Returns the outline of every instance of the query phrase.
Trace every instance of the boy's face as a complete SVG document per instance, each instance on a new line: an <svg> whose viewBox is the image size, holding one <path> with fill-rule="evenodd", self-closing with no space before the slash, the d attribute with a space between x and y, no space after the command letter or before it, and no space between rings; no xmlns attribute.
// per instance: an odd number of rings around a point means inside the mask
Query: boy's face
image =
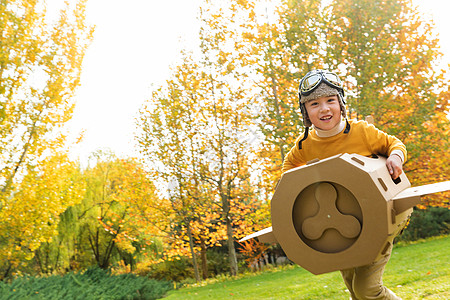
<svg viewBox="0 0 450 300"><path fill-rule="evenodd" d="M338 97L337 95L333 95L335 96L322 97L306 102L305 105L309 118L312 124L317 128L323 130L330 130L340 123L341 119L341 110Z"/></svg>

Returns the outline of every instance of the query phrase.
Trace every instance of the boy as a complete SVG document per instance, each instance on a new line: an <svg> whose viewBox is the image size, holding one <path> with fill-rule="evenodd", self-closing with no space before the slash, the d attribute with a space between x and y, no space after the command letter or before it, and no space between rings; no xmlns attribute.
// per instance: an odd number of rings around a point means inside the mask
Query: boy
<svg viewBox="0 0 450 300"><path fill-rule="evenodd" d="M338 76L334 73L323 70L314 70L306 74L300 83L299 92L299 101L305 127L305 133L298 138L294 146L286 156L283 163L282 172L303 165L307 162L316 158L321 159L343 153L354 153L366 156L382 155L387 157L386 165L392 178L396 179L402 172L402 167L407 155L406 149L403 143L395 137L387 134L364 121L347 120L346 115L343 86ZM391 254L392 248L387 251L385 256L369 265L341 271L345 283L350 292L353 299L401 299L383 285L382 280L382 274Z"/></svg>

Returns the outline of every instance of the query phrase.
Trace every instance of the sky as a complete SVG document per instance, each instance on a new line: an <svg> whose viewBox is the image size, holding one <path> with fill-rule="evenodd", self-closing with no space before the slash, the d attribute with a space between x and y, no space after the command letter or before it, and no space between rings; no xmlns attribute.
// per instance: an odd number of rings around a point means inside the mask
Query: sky
<svg viewBox="0 0 450 300"><path fill-rule="evenodd" d="M152 89L163 84L170 74L170 68L180 57L180 51L184 48L193 48L198 30L196 21L198 0L89 0L87 8L87 23L95 26L94 40L88 49L84 60L80 86L76 96L76 108L69 125L73 141L83 132L83 141L71 149L71 158L79 158L83 161L87 159L91 153L99 149L108 149L120 156L136 156L134 137L135 119L141 106L149 97Z"/></svg>
<svg viewBox="0 0 450 300"><path fill-rule="evenodd" d="M197 40L198 24L196 20L200 0L89 0L87 8L87 22L96 26L93 42L87 51L83 65L81 83L76 96L76 107L73 118L68 125L73 141L83 132L83 141L71 148L71 158L86 161L91 153L100 149L109 149L119 156L137 156L134 137L135 129L135 120L141 107L150 96L152 89L162 85L170 74L170 69L180 57L180 49L196 47ZM441 49L444 53L443 65L450 63L450 20L448 14L450 3L445 0L414 0L424 14L434 20L441 42ZM63 2L60 0L47 0L50 6Z"/></svg>

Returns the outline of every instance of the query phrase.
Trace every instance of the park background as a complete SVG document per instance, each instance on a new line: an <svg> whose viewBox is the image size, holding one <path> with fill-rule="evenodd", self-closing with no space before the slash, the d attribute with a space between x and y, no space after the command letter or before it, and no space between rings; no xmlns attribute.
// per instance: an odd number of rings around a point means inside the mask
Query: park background
<svg viewBox="0 0 450 300"><path fill-rule="evenodd" d="M376 126L399 137L408 146L409 158L404 169L414 186L449 179L449 111L448 38L443 38L446 18L438 17L435 26L428 14L433 6L442 13L444 2L431 1L434 5L415 7L416 1L228 1L168 1L160 8L143 2L93 1L69 2L66 13L60 14L61 2L49 1L46 16L41 1L11 1L2 3L1 112L1 184L0 276L3 281L22 275L45 275L84 271L93 266L120 274L130 273L179 282L190 282L225 273L236 275L250 266L268 246L256 244L239 245L235 240L270 224L270 197L280 173L282 159L303 129L296 99L298 81L309 69L322 67L337 71L345 81L350 117L360 119L372 114ZM403 238L410 240L448 233L448 192L425 199Z"/></svg>
<svg viewBox="0 0 450 300"><path fill-rule="evenodd" d="M134 137L134 119L143 102L147 99L153 87L160 85L167 79L170 73L170 66L180 60L180 50L185 49L196 49L198 45L198 37L199 23L197 19L198 8L202 2L198 0L185 1L181 0L153 1L139 0L128 1L127 6L117 0L92 0L87 3L86 17L89 23L96 26L95 38L87 51L83 66L80 86L77 92L77 106L70 125L75 138L80 131L85 131L84 140L73 151L73 157L85 159L98 148L108 148L118 155L136 154ZM432 19L435 24L434 32L439 35L440 50L444 55L439 61L443 68L450 62L450 20L447 15L450 5L446 0L435 0L425 1L417 0L412 2L426 19ZM63 4L62 0L48 0L48 5L54 10ZM273 1L265 1L268 8L273 10ZM120 57L127 57L126 61L118 62ZM126 104L123 99L127 99Z"/></svg>

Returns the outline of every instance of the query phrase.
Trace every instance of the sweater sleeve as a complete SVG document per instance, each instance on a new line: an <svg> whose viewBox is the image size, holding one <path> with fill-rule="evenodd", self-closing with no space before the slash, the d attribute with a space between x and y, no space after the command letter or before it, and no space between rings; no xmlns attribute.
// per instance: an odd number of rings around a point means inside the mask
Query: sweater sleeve
<svg viewBox="0 0 450 300"><path fill-rule="evenodd" d="M299 139L298 138L295 144L291 149L286 156L283 161L282 169L282 173L284 173L289 170L291 169L305 164L306 162L303 157L302 153L298 146Z"/></svg>
<svg viewBox="0 0 450 300"><path fill-rule="evenodd" d="M367 142L373 153L383 155L387 157L393 154L398 154L402 159L404 163L407 158L407 151L405 146L399 139L394 136L388 134L376 128L372 125L368 125L367 130ZM399 155L400 152L403 155Z"/></svg>

